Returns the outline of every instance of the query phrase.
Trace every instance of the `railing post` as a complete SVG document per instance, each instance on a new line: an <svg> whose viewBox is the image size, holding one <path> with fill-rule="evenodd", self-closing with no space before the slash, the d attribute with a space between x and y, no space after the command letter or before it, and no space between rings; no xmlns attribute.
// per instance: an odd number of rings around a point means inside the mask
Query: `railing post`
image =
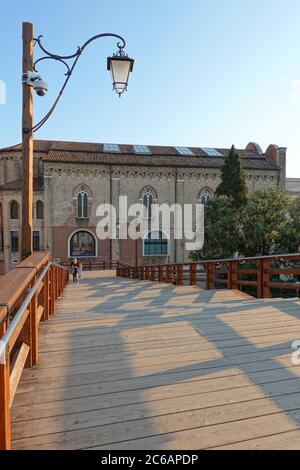
<svg viewBox="0 0 300 470"><path fill-rule="evenodd" d="M49 318L49 269L45 276L44 281L44 288L43 292L44 296L44 319L46 322Z"/></svg>
<svg viewBox="0 0 300 470"><path fill-rule="evenodd" d="M209 262L207 263L206 280L206 288L207 290L211 290L215 288L215 274L214 263Z"/></svg>
<svg viewBox="0 0 300 470"><path fill-rule="evenodd" d="M54 269L52 266L50 269L50 315L53 315L54 313L54 277Z"/></svg>
<svg viewBox="0 0 300 470"><path fill-rule="evenodd" d="M183 266L184 265L180 264L178 266L177 264L176 275L176 285L180 285L179 286L183 285Z"/></svg>
<svg viewBox="0 0 300 470"><path fill-rule="evenodd" d="M8 351L5 351L5 356L3 360L4 364L0 364L0 450L10 450L11 442L11 435L10 412L10 372L9 355Z"/></svg>
<svg viewBox="0 0 300 470"><path fill-rule="evenodd" d="M56 301L60 296L60 269L58 268L56 268L56 276L57 280L56 285L56 296L57 294Z"/></svg>
<svg viewBox="0 0 300 470"><path fill-rule="evenodd" d="M61 297L64 287L64 269L63 271L60 267L60 280L61 278L60 287L60 297Z"/></svg>
<svg viewBox="0 0 300 470"><path fill-rule="evenodd" d="M158 282L162 283L163 281L163 265L160 265L158 268Z"/></svg>
<svg viewBox="0 0 300 470"><path fill-rule="evenodd" d="M173 267L172 265L168 265L167 268L167 283L172 283L173 281L172 273Z"/></svg>
<svg viewBox="0 0 300 470"><path fill-rule="evenodd" d="M56 280L55 285L55 301L57 300L59 295L58 292L59 285L58 278L58 269L59 268L55 267L55 282Z"/></svg>
<svg viewBox="0 0 300 470"><path fill-rule="evenodd" d="M191 264L190 263L189 270L189 282L191 286L196 285L197 285L197 264L195 263Z"/></svg>
<svg viewBox="0 0 300 470"><path fill-rule="evenodd" d="M264 298L270 298L272 297L270 289L268 285L267 284L269 283L270 279L270 260L268 259L262 259L261 264L261 281L262 279L261 288L261 297Z"/></svg>
<svg viewBox="0 0 300 470"><path fill-rule="evenodd" d="M57 268L59 269L59 298L61 297L63 288L62 283L62 270L61 268Z"/></svg>
<svg viewBox="0 0 300 470"><path fill-rule="evenodd" d="M228 266L228 289L237 289L238 287L237 281L238 279L237 271L238 269L238 261L234 260L235 261L229 261Z"/></svg>

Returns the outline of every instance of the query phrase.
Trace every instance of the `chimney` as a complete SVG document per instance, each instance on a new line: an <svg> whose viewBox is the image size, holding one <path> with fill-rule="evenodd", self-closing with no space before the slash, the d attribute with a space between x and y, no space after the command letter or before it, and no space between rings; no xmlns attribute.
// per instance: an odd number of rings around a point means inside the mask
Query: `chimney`
<svg viewBox="0 0 300 470"><path fill-rule="evenodd" d="M286 188L286 156L287 148L285 147L278 147L277 145L271 144L267 149L265 154L267 158L275 164L279 169L279 173L278 186L285 190Z"/></svg>

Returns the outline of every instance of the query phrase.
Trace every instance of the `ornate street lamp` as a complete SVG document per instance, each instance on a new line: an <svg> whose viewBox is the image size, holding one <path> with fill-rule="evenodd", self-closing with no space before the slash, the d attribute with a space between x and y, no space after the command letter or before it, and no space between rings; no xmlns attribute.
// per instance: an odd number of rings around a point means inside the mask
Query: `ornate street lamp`
<svg viewBox="0 0 300 470"><path fill-rule="evenodd" d="M123 92L127 90L129 75L131 71L132 73L133 68L134 60L129 58L121 49L118 53L111 57L108 57L107 62L107 68L111 73L112 81L114 90L118 93L120 98Z"/></svg>
<svg viewBox="0 0 300 470"><path fill-rule="evenodd" d="M51 116L61 98L79 59L86 47L93 42L98 39L106 37L112 37L118 39L117 45L118 49L117 53L107 59L107 65L108 69L111 73L113 84L113 88L120 96L127 89L129 76L133 68L134 60L130 58L125 54L124 49L126 45L124 38L118 35L111 33L105 33L94 36L87 41L73 54L64 56L52 53L45 49L42 43L42 35L34 39L33 32L33 25L30 23L23 23L23 103L22 126L22 238L22 260L32 254L32 211L33 189L33 133L41 128ZM44 96L48 90L48 85L37 71L37 64L47 60L53 60L61 62L67 69L65 74L66 78L58 95L49 111L37 124L33 125L33 99L32 92L34 89L39 96ZM34 47L38 47L45 54L34 62Z"/></svg>

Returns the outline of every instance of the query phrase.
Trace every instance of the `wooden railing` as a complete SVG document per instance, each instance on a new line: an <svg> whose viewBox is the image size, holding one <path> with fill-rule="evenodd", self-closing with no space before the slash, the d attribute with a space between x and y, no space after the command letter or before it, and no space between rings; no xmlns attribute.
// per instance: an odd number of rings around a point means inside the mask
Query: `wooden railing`
<svg viewBox="0 0 300 470"><path fill-rule="evenodd" d="M83 267L83 271L96 270L114 270L116 269L121 265L119 264L123 265L118 260L114 260L110 261L111 260L103 261L81 261L80 259L80 263L81 262ZM63 260L61 264L66 267L70 268L70 261L68 260Z"/></svg>
<svg viewBox="0 0 300 470"><path fill-rule="evenodd" d="M272 289L277 289L300 292L300 253L296 254L247 258L200 261L195 263L170 264L166 265L130 266L118 266L116 275L129 278L182 285L186 284L199 286L209 290L220 288L236 289L251 288L258 298L272 298Z"/></svg>
<svg viewBox="0 0 300 470"><path fill-rule="evenodd" d="M68 270L62 266L51 263L49 254L37 253L28 258L1 278L0 283L0 450L10 449L10 410L23 369L35 366L38 362L38 327L41 320L46 321L54 313L55 303L61 296L63 290L69 278Z"/></svg>

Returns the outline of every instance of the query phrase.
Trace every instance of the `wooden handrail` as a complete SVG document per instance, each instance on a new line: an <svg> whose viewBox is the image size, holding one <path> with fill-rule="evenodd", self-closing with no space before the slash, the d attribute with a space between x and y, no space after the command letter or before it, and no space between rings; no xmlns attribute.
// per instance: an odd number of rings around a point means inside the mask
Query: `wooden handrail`
<svg viewBox="0 0 300 470"><path fill-rule="evenodd" d="M300 292L300 253L293 254L261 256L244 258L211 260L199 260L198 262L190 263L159 264L155 265L133 266L120 264L117 270L117 275L134 279L148 280L171 283L177 285L183 285L185 282L191 285L197 285L203 283L205 288L209 290L218 288L219 287L231 289L238 289L244 287L250 287L255 290L257 298L269 298L273 295L271 289L296 290ZM294 277L290 282L282 282L279 276L284 274ZM280 267L273 267L272 263L286 263L290 262L294 266Z"/></svg>
<svg viewBox="0 0 300 470"><path fill-rule="evenodd" d="M80 260L83 266L84 271L89 270L87 271L94 270L113 270L118 268L120 264L122 264L123 263L118 260L114 260L110 261L111 260L101 261L88 261ZM71 261L64 259L61 263L61 265L68 269L70 268Z"/></svg>
<svg viewBox="0 0 300 470"><path fill-rule="evenodd" d="M35 253L6 274L0 281L0 450L10 449L10 410L17 388L23 368L32 367L38 363L38 325L41 320L46 321L54 312L55 303L59 298L69 278L69 271L64 267L50 262L50 253Z"/></svg>

